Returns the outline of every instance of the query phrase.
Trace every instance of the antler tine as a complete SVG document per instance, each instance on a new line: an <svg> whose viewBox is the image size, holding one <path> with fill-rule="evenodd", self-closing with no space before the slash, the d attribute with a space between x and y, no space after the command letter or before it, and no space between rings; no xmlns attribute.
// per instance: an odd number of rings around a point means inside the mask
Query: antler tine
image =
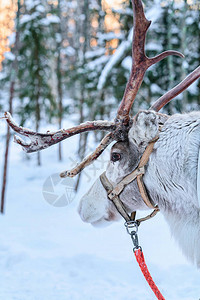
<svg viewBox="0 0 200 300"><path fill-rule="evenodd" d="M20 138L15 136L15 141L22 146L25 152L30 153L44 149L50 146L58 143L63 140L68 138L74 135L84 132L97 130L110 131L112 132L116 127L114 122L104 121L98 120L100 121L95 121L83 123L77 126L67 129L62 129L55 132L39 133L35 132L31 130L17 125L14 121L10 114L6 111L5 116L7 122L14 131L26 137L30 138L31 142L29 144Z"/></svg>
<svg viewBox="0 0 200 300"><path fill-rule="evenodd" d="M62 177L73 177L77 175L79 173L86 167L93 163L93 161L97 159L107 147L114 139L113 138L112 133L108 133L102 140L100 144L97 147L94 152L89 155L79 164L71 170L62 172L60 175Z"/></svg>
<svg viewBox="0 0 200 300"><path fill-rule="evenodd" d="M116 120L117 123L122 123L127 125L129 122L129 113L137 93L139 89L146 71L150 66L158 62L166 57L170 55L176 55L181 57L185 57L179 52L175 51L166 51L153 58L148 58L145 54L145 42L146 34L151 22L147 20L144 14L143 6L141 0L132 0L133 10L133 31L132 54L132 68L128 83L127 83L123 98L120 105L118 109Z"/></svg>
<svg viewBox="0 0 200 300"><path fill-rule="evenodd" d="M158 111L168 103L174 98L181 93L186 89L195 81L199 78L200 78L200 65L181 82L176 86L172 89L159 98L150 108L152 110Z"/></svg>

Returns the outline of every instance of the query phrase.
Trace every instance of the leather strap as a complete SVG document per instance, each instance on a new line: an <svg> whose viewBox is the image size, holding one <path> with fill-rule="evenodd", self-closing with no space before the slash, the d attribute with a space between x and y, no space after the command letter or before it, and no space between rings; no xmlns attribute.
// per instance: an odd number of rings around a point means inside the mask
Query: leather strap
<svg viewBox="0 0 200 300"><path fill-rule="evenodd" d="M150 202L150 200L146 190L143 180L143 176L142 175L138 175L140 176L137 176L137 182L139 190L143 200L145 203L149 208L153 209L155 208L155 204L154 206L151 200Z"/></svg>
<svg viewBox="0 0 200 300"><path fill-rule="evenodd" d="M117 184L115 188L113 188L112 184L111 184L106 176L105 171L102 175L101 173L100 179L102 184L106 190L107 192L108 198L113 202L115 206L118 211L126 221L129 221L135 219L135 212L132 212L131 217L130 217L126 211L122 202L119 197L120 194L124 189L127 185L137 178L137 182L139 190L143 200L148 207L155 210L152 213L146 217L137 220L138 223L149 219L156 215L159 210L158 206L153 204L153 201L151 201L146 190L143 180L143 176L145 173L145 168L144 168L147 163L149 159L150 154L152 153L155 142L159 139L158 138L157 136L153 141L151 141L145 150L140 160L138 167L132 172L126 176Z"/></svg>
<svg viewBox="0 0 200 300"><path fill-rule="evenodd" d="M145 172L144 167L144 166L141 167L136 169L128 175L121 180L111 192L111 193L108 194L109 199L111 199L112 200L117 194L117 196L123 191L125 187L137 178L138 175L143 176Z"/></svg>
<svg viewBox="0 0 200 300"><path fill-rule="evenodd" d="M149 143L144 152L141 158L139 163L138 168L143 167L146 165L149 159L149 157L153 150L154 146L154 145L158 139L158 137L157 137Z"/></svg>
<svg viewBox="0 0 200 300"><path fill-rule="evenodd" d="M150 199L146 190L143 180L143 175L139 175L138 177L137 175L137 182L140 193L145 203L149 208L154 209L155 207L152 200L151 202ZM157 136L154 140L149 143L143 154L138 167L139 168L143 167L148 163L149 157L153 150L155 142L159 139L158 138Z"/></svg>
<svg viewBox="0 0 200 300"><path fill-rule="evenodd" d="M118 195L116 195L111 198L109 198L109 196L113 189L113 187L112 185L107 178L105 172L101 174L100 178L101 182L105 189L107 193L108 197L114 204L116 208L121 215L126 221L130 221L131 219L131 218L126 211L126 210L123 204Z"/></svg>
<svg viewBox="0 0 200 300"><path fill-rule="evenodd" d="M137 225L140 225L140 223L150 219L152 218L160 211L157 205L154 207L154 208L153 212L145 217L140 218L135 221L139 224Z"/></svg>

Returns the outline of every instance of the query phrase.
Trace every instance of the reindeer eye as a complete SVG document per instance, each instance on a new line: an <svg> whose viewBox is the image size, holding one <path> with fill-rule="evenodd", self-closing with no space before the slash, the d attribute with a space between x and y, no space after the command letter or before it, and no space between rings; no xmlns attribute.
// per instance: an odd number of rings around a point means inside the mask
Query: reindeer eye
<svg viewBox="0 0 200 300"><path fill-rule="evenodd" d="M111 161L115 162L121 159L121 154L117 153L116 154L115 152L111 154Z"/></svg>

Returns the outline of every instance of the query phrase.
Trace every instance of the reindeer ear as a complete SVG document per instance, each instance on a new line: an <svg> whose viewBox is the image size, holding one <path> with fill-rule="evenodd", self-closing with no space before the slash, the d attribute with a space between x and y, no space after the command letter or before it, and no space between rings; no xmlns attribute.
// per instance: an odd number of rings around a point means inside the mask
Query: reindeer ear
<svg viewBox="0 0 200 300"><path fill-rule="evenodd" d="M128 138L129 136L129 141L134 143L138 145L139 146L145 146L158 135L159 124L158 123L158 118L155 112L153 111L140 111L135 117L133 121L132 127L130 128Z"/></svg>

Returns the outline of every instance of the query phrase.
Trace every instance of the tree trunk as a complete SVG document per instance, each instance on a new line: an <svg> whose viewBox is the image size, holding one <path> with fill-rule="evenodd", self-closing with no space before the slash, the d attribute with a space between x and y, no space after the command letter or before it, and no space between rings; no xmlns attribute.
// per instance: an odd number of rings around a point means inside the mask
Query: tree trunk
<svg viewBox="0 0 200 300"><path fill-rule="evenodd" d="M11 126L7 125L6 143L6 145L4 159L3 177L1 196L1 213L4 213L5 201L5 197L7 178L8 160L9 154L10 136L10 127ZM12 80L10 85L10 89L9 94L10 94L9 99L9 111L12 115L12 107L14 92L15 82L16 81Z"/></svg>
<svg viewBox="0 0 200 300"><path fill-rule="evenodd" d="M36 75L38 82L37 81L38 87L37 85L36 101L35 117L36 119L36 132L39 132L40 122L40 102L39 104L40 96L40 83L39 74L39 70L37 70L37 75ZM37 153L37 165L40 166L41 166L41 156L39 150ZM38 60L39 62L39 59Z"/></svg>
<svg viewBox="0 0 200 300"><path fill-rule="evenodd" d="M61 64L61 50L62 40L61 38L57 44L58 53L57 66L57 87L58 95L58 99L59 117L58 115L59 121L59 129L63 128L62 127L63 110L63 106L62 99L63 101L62 83ZM62 150L61 143L58 144L59 149L58 150L59 157L59 161L62 161ZM58 16L60 19L61 21L61 19L60 0L58 0ZM59 31L60 37L62 36L61 23L59 25Z"/></svg>
<svg viewBox="0 0 200 300"><path fill-rule="evenodd" d="M100 119L103 120L104 120L105 112L105 96L103 90L100 95ZM100 140L102 140L105 134L105 132L101 131L100 134Z"/></svg>
<svg viewBox="0 0 200 300"><path fill-rule="evenodd" d="M40 102L39 104L40 96L40 83L39 72L39 68L38 68L36 76L37 80L37 87L36 100L35 98L36 102L35 116L36 120L36 132L39 132L40 122ZM41 156L39 150L37 153L37 165L40 166L41 166ZM37 56L38 61L39 63L39 59ZM38 65L39 67L39 64Z"/></svg>
<svg viewBox="0 0 200 300"><path fill-rule="evenodd" d="M85 15L85 17L83 27L84 44L83 45L83 59L82 64L84 67L85 61L85 54L87 50L88 44L88 0L84 0L83 15ZM80 111L79 110L80 116L79 123L83 123L85 118L84 119L84 114L83 107L85 100L85 80L84 76L81 80L80 99L79 103L79 107ZM80 160L81 160L84 158L86 150L87 143L88 133L86 133L83 135L81 134L79 138L79 148L78 152ZM79 173L76 184L75 190L77 191L79 186L81 175L81 173Z"/></svg>
<svg viewBox="0 0 200 300"><path fill-rule="evenodd" d="M39 132L39 128L40 116L40 110L39 99L39 95L36 99L36 132ZM40 166L41 166L41 158L39 150L37 153L37 165Z"/></svg>
<svg viewBox="0 0 200 300"><path fill-rule="evenodd" d="M186 12L187 10L186 5L187 5L184 1L184 5L182 13L183 13L181 20L181 26L182 30L181 35L181 53L185 54L185 51L187 47L186 42L186 35L187 31L186 20ZM182 95L183 98L181 102L181 107L184 108L180 111L185 110L188 100L188 94L187 90L183 92ZM181 82L185 77L186 79L186 72L183 62L181 65Z"/></svg>
<svg viewBox="0 0 200 300"><path fill-rule="evenodd" d="M20 0L18 0L18 6L16 20L16 34L14 48L15 59L12 64L11 69L11 80L9 94L9 111L12 115L13 100L15 88L15 83L17 67L17 59L19 43L19 27L20 7ZM6 144L4 159L3 176L2 188L1 193L1 213L4 213L5 209L5 200L6 190L7 180L8 160L9 156L10 136L10 128L7 124Z"/></svg>
<svg viewBox="0 0 200 300"><path fill-rule="evenodd" d="M172 26L173 8L173 3L170 3L168 9L168 15L167 19L168 31L167 35L168 45L168 49L173 49L172 42ZM168 63L169 77L169 81L168 90L170 90L173 88L174 84L175 75L173 63L173 58L174 57L170 56L166 59L168 59ZM171 101L168 105L168 110L170 115L171 114L173 113L173 108L172 103Z"/></svg>
<svg viewBox="0 0 200 300"><path fill-rule="evenodd" d="M39 43L37 36L37 33L35 33L35 42L36 46L35 51L35 60L37 65L37 69L35 75L37 81L37 85L36 86L37 90L35 96L35 110L36 128L36 132L39 132L40 122L40 90L41 86L40 77L40 62L38 50L40 46ZM37 153L37 165L40 166L41 166L41 156L39 150Z"/></svg>
<svg viewBox="0 0 200 300"><path fill-rule="evenodd" d="M79 143L79 152L80 150L79 154L80 160L83 160L85 156L87 144L88 136L88 132L86 133L82 136L82 141L81 139L82 144L80 145ZM75 187L75 191L77 191L80 183L81 175L81 171L78 175L78 176Z"/></svg>

